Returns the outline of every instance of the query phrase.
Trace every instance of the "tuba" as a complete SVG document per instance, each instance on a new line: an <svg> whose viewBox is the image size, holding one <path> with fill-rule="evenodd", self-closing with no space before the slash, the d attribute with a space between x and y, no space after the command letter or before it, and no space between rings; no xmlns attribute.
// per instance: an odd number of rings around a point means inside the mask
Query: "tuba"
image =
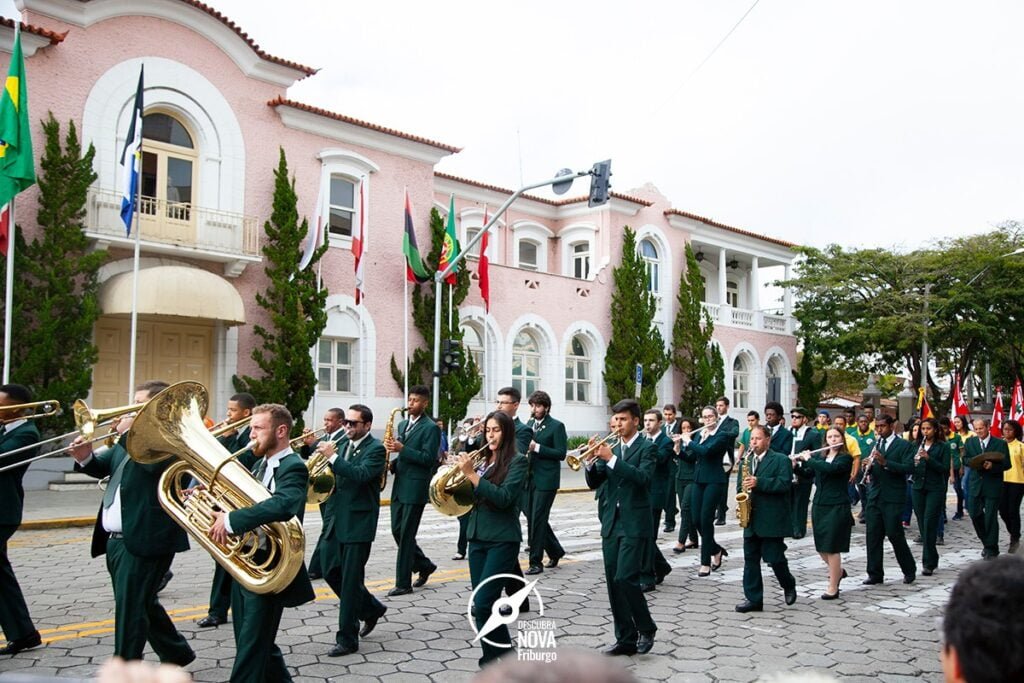
<svg viewBox="0 0 1024 683"><path fill-rule="evenodd" d="M179 458L162 473L158 486L158 499L161 507L243 587L257 594L276 593L286 589L303 564L305 540L301 524L296 516L285 522L276 522L228 539L224 545L212 541L207 534L213 523L212 511L230 512L270 499L271 494L246 468L233 458L249 448L230 454L203 423L208 401L208 392L202 384L185 381L170 386L148 402L139 412L126 437L125 447L132 459L141 464L156 464L173 457ZM205 487L187 494L186 490L193 477Z"/></svg>
<svg viewBox="0 0 1024 683"><path fill-rule="evenodd" d="M433 477L430 482L428 490L428 496L431 503L436 510L446 516L458 517L470 511L475 503L473 487L457 465L443 465ZM469 454L477 467L487 455L490 446L486 443L482 448Z"/></svg>
<svg viewBox="0 0 1024 683"><path fill-rule="evenodd" d="M735 496L736 510L736 514L741 528L747 528L750 523L752 511L752 501L749 490L741 484L746 479L749 460L751 456L747 456L742 461L739 475L739 479L742 491Z"/></svg>
<svg viewBox="0 0 1024 683"><path fill-rule="evenodd" d="M388 420L385 426L382 442L386 443L394 438L394 423L397 414L408 410L404 407L399 407L391 410ZM391 464L388 460L390 457L390 453L386 453L386 460L380 483L380 491L383 492L386 487L388 474Z"/></svg>

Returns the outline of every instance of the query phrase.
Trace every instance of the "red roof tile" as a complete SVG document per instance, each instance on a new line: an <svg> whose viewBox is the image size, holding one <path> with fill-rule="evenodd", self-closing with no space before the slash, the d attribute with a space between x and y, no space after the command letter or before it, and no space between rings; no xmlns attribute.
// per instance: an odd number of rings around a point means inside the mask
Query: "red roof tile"
<svg viewBox="0 0 1024 683"><path fill-rule="evenodd" d="M65 39L67 32L59 33L43 28L22 22L20 22L21 30L48 39L51 45L55 45L61 42ZM0 17L0 24L12 29L15 28L15 20L4 17Z"/></svg>
<svg viewBox="0 0 1024 683"><path fill-rule="evenodd" d="M484 183L440 172L435 172L435 176L441 178L509 195L513 194L514 190ZM563 206L588 200L587 196L576 197L558 200L524 193L522 197L552 206ZM610 192L611 197L650 207L654 202L614 192Z"/></svg>
<svg viewBox="0 0 1024 683"><path fill-rule="evenodd" d="M270 107L285 106L304 111L335 120L405 139L434 147L452 153L460 152L461 148L449 145L418 136L357 119L345 115L284 98L280 96L267 102Z"/></svg>
<svg viewBox="0 0 1024 683"><path fill-rule="evenodd" d="M671 215L676 215L698 221L714 227L716 227L742 235L772 243L789 248L793 248L799 245L783 240L756 233L724 224L698 215L674 209L669 209L664 212L666 216Z"/></svg>

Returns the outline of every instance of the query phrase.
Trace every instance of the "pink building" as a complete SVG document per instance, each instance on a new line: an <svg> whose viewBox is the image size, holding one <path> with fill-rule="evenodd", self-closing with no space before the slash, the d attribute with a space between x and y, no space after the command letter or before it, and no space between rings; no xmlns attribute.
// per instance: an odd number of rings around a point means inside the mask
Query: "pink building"
<svg viewBox="0 0 1024 683"><path fill-rule="evenodd" d="M236 373L251 373L252 327L263 318L253 295L265 286L261 251L262 225L269 215L279 147L284 149L297 183L300 211L312 212L320 185L330 188L330 248L322 263L330 317L317 357L321 383L317 409L361 401L382 413L404 400L389 371L389 358L403 356L403 264L400 254L405 190L411 197L420 244L426 245L429 208L447 213L449 193L454 193L460 236L464 242L482 227L485 205L493 211L512 191L438 172L435 166L458 148L287 99L288 87L317 70L265 53L238 26L206 4L190 0L18 0L26 23L22 35L37 153L43 140L39 120L50 110L62 124L75 120L83 140L95 144L97 179L88 197L87 236L112 254L101 275L103 316L94 330L100 353L90 402L99 407L123 404L127 393L132 244L120 222L118 164L141 65L145 65L144 172L141 207L142 258L138 378L199 380L210 388L219 417ZM795 256L789 243L685 213L650 185L615 195L606 206L588 210L585 198L558 200L527 196L514 204L490 238L491 311L486 313L476 287L461 310L469 345L484 373L484 389L470 411L484 412L500 385L517 384L525 394L538 387L552 394L555 412L573 432L600 431L610 402L601 379L610 331L611 271L618 261L623 225L634 228L659 302L657 323L670 340L684 244L692 242L707 282L707 303L726 364L726 381L737 417L773 396L789 407L795 396L791 375L796 347L788 294L779 304L760 300L768 283L787 275ZM366 302L361 311L355 306L351 232L361 219L366 224ZM19 222L30 232L35 230L35 188L19 198ZM659 382L660 401L675 400L678 380L670 373ZM0 50L10 52L14 31L10 20L0 26Z"/></svg>

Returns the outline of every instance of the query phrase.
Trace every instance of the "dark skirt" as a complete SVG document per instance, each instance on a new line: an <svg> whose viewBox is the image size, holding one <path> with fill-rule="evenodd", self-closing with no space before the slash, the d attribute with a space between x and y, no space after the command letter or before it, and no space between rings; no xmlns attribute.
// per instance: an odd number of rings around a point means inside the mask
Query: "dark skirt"
<svg viewBox="0 0 1024 683"><path fill-rule="evenodd" d="M852 527L853 520L849 503L823 505L815 504L812 509L812 516L813 534L816 551L823 553L840 553L849 552Z"/></svg>

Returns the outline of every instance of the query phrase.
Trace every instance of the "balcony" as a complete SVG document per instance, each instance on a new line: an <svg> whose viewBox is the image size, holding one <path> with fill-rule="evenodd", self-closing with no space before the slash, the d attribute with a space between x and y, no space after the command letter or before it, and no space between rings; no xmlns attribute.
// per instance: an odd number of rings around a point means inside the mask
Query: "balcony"
<svg viewBox="0 0 1024 683"><path fill-rule="evenodd" d="M760 331L788 335L793 333L794 323L792 316L779 315L746 309L735 308L731 306L702 302L702 307L707 311L715 325L745 328Z"/></svg>
<svg viewBox="0 0 1024 683"><path fill-rule="evenodd" d="M226 277L238 277L248 264L261 261L257 218L246 215L141 196L135 226L140 229L142 251L149 254L161 254L222 263ZM121 195L119 191L92 188L89 192L86 221L86 236L96 240L99 248L117 247L133 248L134 238L128 237L120 215Z"/></svg>

